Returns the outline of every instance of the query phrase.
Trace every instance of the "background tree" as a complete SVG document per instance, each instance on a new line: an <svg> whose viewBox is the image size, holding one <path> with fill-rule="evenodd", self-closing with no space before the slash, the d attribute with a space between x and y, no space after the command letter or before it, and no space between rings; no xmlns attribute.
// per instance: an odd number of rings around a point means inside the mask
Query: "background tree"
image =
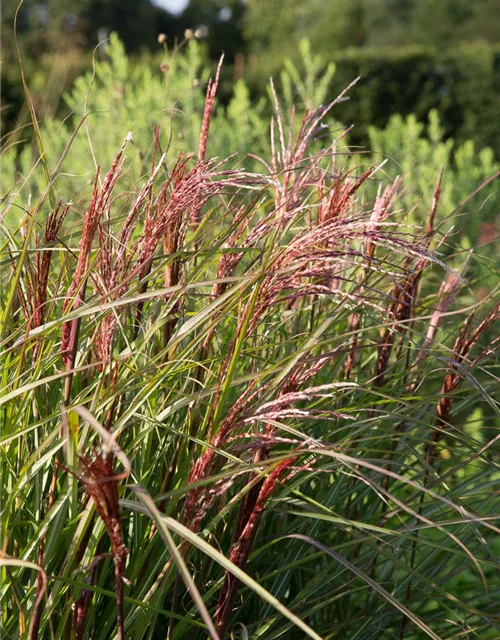
<svg viewBox="0 0 500 640"><path fill-rule="evenodd" d="M192 0L180 17L179 22L183 28L194 29L204 27L208 29L206 38L210 57L218 60L222 50L226 54L226 62L234 61L236 54L247 51L247 44L244 33L244 18L246 10L245 3L240 0Z"/></svg>
<svg viewBox="0 0 500 640"><path fill-rule="evenodd" d="M103 28L108 32L113 31L117 32L129 52L136 52L144 48L153 46L159 33L166 33L170 36L179 35L179 26L178 19L163 9L152 5L148 0L86 0L85 5L81 13L85 25L84 29L89 43L97 43L99 30Z"/></svg>

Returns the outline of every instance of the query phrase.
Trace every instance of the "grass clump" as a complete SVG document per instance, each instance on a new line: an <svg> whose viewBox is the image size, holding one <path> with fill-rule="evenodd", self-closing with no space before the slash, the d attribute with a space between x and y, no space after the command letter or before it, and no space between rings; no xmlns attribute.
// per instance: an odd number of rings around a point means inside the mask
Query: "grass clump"
<svg viewBox="0 0 500 640"><path fill-rule="evenodd" d="M383 180L380 165L354 170L341 133L325 143L323 122L339 101L308 111L302 118L282 113L275 89L268 156L255 158L262 169L247 171L229 158L211 159L207 151L219 75L208 87L196 155L162 148L160 131L153 132L147 174L131 186L127 170L133 139L128 134L110 163L95 172L91 190L72 202L59 198L56 168L37 201L26 203L19 225L3 224L2 390L2 631L6 637L97 638L414 638L497 637L498 631L498 424L495 329L500 315L498 287L474 302L464 254L441 258L451 241L439 225L440 180L422 228L401 205L405 179ZM3 201L4 220L18 200L17 194Z"/></svg>

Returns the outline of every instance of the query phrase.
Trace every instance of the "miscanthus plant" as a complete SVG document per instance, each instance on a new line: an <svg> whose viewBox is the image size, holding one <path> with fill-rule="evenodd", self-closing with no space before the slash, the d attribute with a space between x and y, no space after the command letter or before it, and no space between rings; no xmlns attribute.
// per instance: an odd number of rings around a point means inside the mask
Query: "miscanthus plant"
<svg viewBox="0 0 500 640"><path fill-rule="evenodd" d="M2 250L1 376L2 638L190 638L497 638L500 630L500 539L497 352L500 309L498 287L475 299L478 283L468 276L470 253L441 258L450 241L439 222L439 179L423 226L415 226L401 202L405 179L384 180L379 165L353 171L340 134L325 143L323 122L336 103L308 111L297 123L273 95L275 113L270 123L269 155L256 159L262 169L250 172L206 155L218 76L208 85L197 150L177 155L162 146L159 131L153 132L147 174L130 190L127 172L134 143L128 134L110 163L97 169L89 192L72 201L58 199L57 178L63 159L51 167L43 153L45 141L35 125L47 185L40 196L21 207L16 193L3 201L4 220L16 206L21 212L19 225L3 224Z"/></svg>

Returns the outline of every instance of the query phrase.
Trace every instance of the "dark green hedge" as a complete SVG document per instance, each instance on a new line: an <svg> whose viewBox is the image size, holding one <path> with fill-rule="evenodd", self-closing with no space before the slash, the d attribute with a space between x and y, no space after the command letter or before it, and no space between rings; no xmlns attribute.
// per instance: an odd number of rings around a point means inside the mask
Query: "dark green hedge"
<svg viewBox="0 0 500 640"><path fill-rule="evenodd" d="M355 123L355 131L351 137L353 142L362 144L366 143L366 130L369 125L384 127L391 115L398 113L405 115L413 113L421 120L426 120L429 109L438 108L447 137L453 137L457 143L472 138L479 148L489 146L494 149L496 156L500 158L500 129L498 125L500 114L500 45L479 44L461 46L447 52L418 48L379 51L356 49L341 52L334 56L337 68L332 87L332 98L358 75L362 78L351 94L351 99L336 108L335 116L346 124Z"/></svg>

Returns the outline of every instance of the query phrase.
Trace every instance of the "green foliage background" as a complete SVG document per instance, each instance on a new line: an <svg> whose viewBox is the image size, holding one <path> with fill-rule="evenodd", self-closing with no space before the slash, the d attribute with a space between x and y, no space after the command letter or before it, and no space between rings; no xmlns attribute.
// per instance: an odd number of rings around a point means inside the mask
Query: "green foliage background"
<svg viewBox="0 0 500 640"><path fill-rule="evenodd" d="M77 78L73 89L65 94L64 101L70 116L63 121L56 117L46 118L42 128L43 138L48 141L46 156L50 167L54 166L76 128L80 125L56 182L57 195L64 201L78 201L78 195L87 192L96 166L110 166L115 152L129 131L133 132L134 144L126 176L122 178L123 189L131 188L148 171L153 128L160 125L162 148L173 154L190 153L196 148L203 113L204 91L210 72L200 44L191 39L183 53L165 52L162 58L128 58L119 39L112 34L108 53L109 59L95 63L95 69ZM500 168L492 148L478 146L473 140L455 141L448 136L440 112L420 110L428 116L420 120L417 114L392 116L385 127L366 126L367 150L345 156L346 171L386 161L384 171L389 178L404 174L406 187L403 203L421 223L431 208L432 195L442 169L444 173L440 209L442 218L455 226L459 244L466 250L479 243L482 229L499 229L499 203L498 182L493 181L467 202L467 206L454 216L458 205ZM255 170L262 166L256 157L268 157L270 151L267 118L274 106L270 91L257 101L251 99L251 89L242 78L235 83L227 104L218 104L211 128L208 153L222 159L239 150L231 164ZM349 83L339 80L339 66L313 51L307 39L300 42L300 64L288 58L277 75L276 87L287 113L297 104L295 130L306 110L334 98L334 86L340 91ZM35 198L45 189L41 172L32 172L38 153L26 144L19 155L17 145L2 156L3 195L18 188L29 177L30 198ZM351 89L349 99L335 107L330 127L332 133L355 123L354 128L342 142L344 151L358 140L356 116L369 104L363 85ZM495 256L492 245L484 247L484 256ZM378 184L374 184L367 196L375 198ZM17 201L22 210L27 204L25 195Z"/></svg>

